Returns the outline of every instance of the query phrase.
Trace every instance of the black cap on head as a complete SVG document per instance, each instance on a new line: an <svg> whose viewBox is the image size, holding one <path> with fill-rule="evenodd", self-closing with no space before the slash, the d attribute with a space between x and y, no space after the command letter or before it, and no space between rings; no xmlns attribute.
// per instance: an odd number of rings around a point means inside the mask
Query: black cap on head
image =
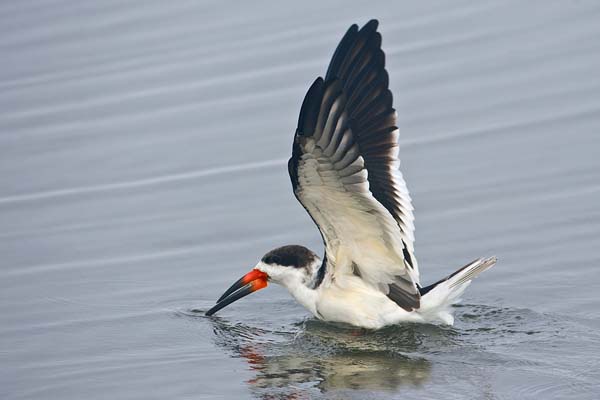
<svg viewBox="0 0 600 400"><path fill-rule="evenodd" d="M287 245L272 250L265 254L261 260L263 262L270 265L277 264L283 266L289 266L297 268L306 268L311 265L314 261L318 259L317 255L305 247L298 245Z"/></svg>

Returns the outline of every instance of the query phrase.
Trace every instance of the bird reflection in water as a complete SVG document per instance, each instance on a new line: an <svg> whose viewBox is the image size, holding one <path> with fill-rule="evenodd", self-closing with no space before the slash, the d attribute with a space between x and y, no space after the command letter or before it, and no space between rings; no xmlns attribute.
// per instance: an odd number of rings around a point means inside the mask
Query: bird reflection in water
<svg viewBox="0 0 600 400"><path fill-rule="evenodd" d="M282 398L297 399L308 398L316 392L328 392L348 390L387 391L397 391L402 386L420 386L428 381L431 373L431 364L426 358L406 355L422 350L424 340L452 341L452 331L425 325L407 325L393 327L376 332L329 324L312 319L295 325L296 331L285 331L269 330L248 326L240 323L230 324L222 319L212 318L216 344L238 357L244 358L255 375L248 383L253 392L263 398Z"/></svg>

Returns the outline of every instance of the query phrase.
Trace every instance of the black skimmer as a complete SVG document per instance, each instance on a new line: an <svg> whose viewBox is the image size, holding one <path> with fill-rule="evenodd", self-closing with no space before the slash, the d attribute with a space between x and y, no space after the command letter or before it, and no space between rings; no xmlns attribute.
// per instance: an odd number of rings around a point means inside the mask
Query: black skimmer
<svg viewBox="0 0 600 400"><path fill-rule="evenodd" d="M399 168L397 118L388 84L388 76L377 20L372 20L360 29L355 24L350 27L336 49L324 78L318 77L310 87L303 101L288 168L295 196L310 215L320 231L325 249L323 259L307 248L297 245L279 247L266 253L252 270L232 285L205 315L211 315L235 301L267 286L269 281L285 286L294 298L319 319L375 329L404 321L453 323L451 308L474 277L495 264L495 257L475 260L452 274L428 286L421 286L417 261L414 254L414 220L410 196Z"/></svg>

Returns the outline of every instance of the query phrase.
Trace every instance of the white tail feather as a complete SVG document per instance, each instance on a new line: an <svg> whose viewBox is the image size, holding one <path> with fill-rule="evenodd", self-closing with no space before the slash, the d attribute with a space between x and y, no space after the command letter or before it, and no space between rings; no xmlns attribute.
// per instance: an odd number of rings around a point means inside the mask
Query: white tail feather
<svg viewBox="0 0 600 400"><path fill-rule="evenodd" d="M422 296L421 303L418 313L422 315L425 320L433 322L440 321L446 324L452 325L454 321L451 308L452 305L460 301L460 297L464 291L469 285L472 279L484 271L492 267L496 262L496 256L483 259L478 259L468 264L451 275L437 283Z"/></svg>

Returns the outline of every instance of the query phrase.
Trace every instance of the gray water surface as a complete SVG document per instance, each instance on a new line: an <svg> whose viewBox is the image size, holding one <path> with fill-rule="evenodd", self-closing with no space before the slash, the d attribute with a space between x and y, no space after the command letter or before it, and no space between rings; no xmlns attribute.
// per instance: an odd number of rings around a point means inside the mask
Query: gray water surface
<svg viewBox="0 0 600 400"><path fill-rule="evenodd" d="M0 399L304 399L308 398L357 399L596 399L600 390L600 241L600 4L595 1L365 2L183 2L22 0L0 3ZM324 74L331 54L349 24L379 18L392 89L399 116L402 168L416 207L416 250L424 283L432 282L479 256L497 255L500 263L472 284L457 309L455 326L403 325L373 332L318 322L275 284L207 319L203 314L232 282L251 268L267 249L294 242L322 252L319 232L293 196L285 167L303 95L315 77Z"/></svg>

